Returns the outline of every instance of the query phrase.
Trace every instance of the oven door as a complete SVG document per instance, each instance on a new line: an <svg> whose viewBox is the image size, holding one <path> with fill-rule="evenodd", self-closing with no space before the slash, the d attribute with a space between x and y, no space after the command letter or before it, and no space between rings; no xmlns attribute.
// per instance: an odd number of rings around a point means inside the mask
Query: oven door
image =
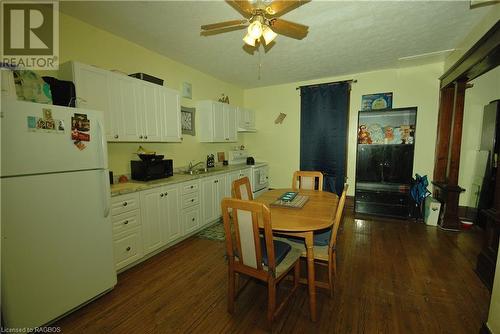
<svg viewBox="0 0 500 334"><path fill-rule="evenodd" d="M259 192L263 190L267 190L269 183L268 170L268 166L262 166L260 167L256 167L252 168L252 187L254 195Z"/></svg>

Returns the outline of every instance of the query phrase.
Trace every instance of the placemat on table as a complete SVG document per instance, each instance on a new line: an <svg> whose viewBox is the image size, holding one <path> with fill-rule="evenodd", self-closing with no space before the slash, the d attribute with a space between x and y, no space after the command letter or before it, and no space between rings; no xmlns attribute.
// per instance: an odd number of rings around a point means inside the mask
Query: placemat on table
<svg viewBox="0 0 500 334"><path fill-rule="evenodd" d="M276 201L271 203L270 206L277 207L282 207L299 209L303 207L309 199L309 197L308 196L300 195L296 195L294 199L290 201L284 201L280 199L276 200Z"/></svg>

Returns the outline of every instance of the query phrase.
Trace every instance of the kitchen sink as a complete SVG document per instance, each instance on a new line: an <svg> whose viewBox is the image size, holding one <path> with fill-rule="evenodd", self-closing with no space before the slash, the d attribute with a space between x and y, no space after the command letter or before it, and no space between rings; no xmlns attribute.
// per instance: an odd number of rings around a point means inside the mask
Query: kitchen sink
<svg viewBox="0 0 500 334"><path fill-rule="evenodd" d="M222 167L215 167L213 168L203 168L199 169L187 170L183 171L183 174L192 175L206 174L207 173L221 171L225 169Z"/></svg>

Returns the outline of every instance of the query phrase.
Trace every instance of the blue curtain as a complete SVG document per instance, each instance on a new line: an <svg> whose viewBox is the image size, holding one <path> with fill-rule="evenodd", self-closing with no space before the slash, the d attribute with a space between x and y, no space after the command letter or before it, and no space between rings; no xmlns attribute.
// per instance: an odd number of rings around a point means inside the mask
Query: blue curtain
<svg viewBox="0 0 500 334"><path fill-rule="evenodd" d="M336 84L326 84L315 86L301 87L301 117L300 150L300 170L322 171L324 175L323 190L340 194L343 190L346 172L347 129L350 87L350 83L340 83Z"/></svg>

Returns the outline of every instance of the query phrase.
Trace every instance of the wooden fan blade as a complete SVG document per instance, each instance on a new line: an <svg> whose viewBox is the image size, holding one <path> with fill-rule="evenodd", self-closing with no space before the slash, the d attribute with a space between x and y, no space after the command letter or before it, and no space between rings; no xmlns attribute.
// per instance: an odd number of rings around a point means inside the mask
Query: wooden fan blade
<svg viewBox="0 0 500 334"><path fill-rule="evenodd" d="M309 27L307 26L292 22L277 18L270 21L272 30L277 33L285 36L297 39L302 39L307 36Z"/></svg>
<svg viewBox="0 0 500 334"><path fill-rule="evenodd" d="M267 13L275 17L281 16L288 12L297 8L301 6L306 3L310 2L312 0L290 0L286 1L273 1L270 5L266 7L266 13Z"/></svg>
<svg viewBox="0 0 500 334"><path fill-rule="evenodd" d="M246 25L238 25L232 26L216 29L208 30L204 30L200 32L200 35L205 36L209 36L227 32L234 31L242 29L246 29L248 25L244 24Z"/></svg>
<svg viewBox="0 0 500 334"><path fill-rule="evenodd" d="M221 29L230 27L237 26L245 25L247 22L247 20L230 20L232 21L228 21L211 24L206 25L202 25L201 28L203 30L210 30Z"/></svg>
<svg viewBox="0 0 500 334"><path fill-rule="evenodd" d="M225 1L242 15L247 18L249 18L253 15L254 9L254 7L250 4L248 0L227 0Z"/></svg>

